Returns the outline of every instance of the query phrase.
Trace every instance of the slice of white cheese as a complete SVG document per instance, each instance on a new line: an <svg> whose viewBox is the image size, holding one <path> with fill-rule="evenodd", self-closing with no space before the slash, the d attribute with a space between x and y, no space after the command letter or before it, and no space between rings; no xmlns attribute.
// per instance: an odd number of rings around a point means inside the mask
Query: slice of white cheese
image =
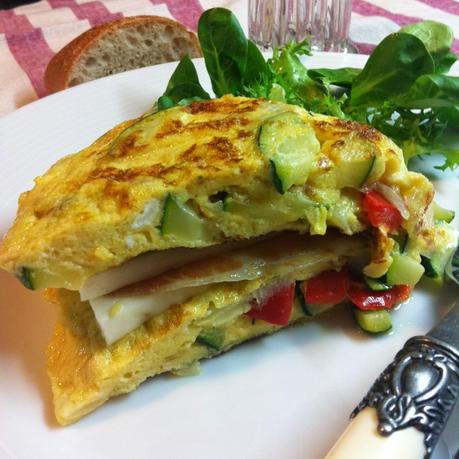
<svg viewBox="0 0 459 459"><path fill-rule="evenodd" d="M127 285L157 276L171 269L177 268L198 260L204 259L236 249L246 247L255 243L261 238L227 243L219 245L202 248L178 248L160 251L153 251L142 254L120 265L96 274L88 279L80 290L80 299L84 301L115 291Z"/></svg>
<svg viewBox="0 0 459 459"><path fill-rule="evenodd" d="M221 252L203 260L194 261L147 280L135 283L107 295L91 298L89 301L106 342L110 344L136 328L155 315L160 314L172 305L180 304L206 290L212 285L227 282L235 282L263 278L270 282L274 279L306 279L325 269L341 267L346 258L359 255L368 251L365 239L340 235L333 237L322 236L317 238L286 232L248 247Z"/></svg>
<svg viewBox="0 0 459 459"><path fill-rule="evenodd" d="M206 289L208 286L198 286L179 289L172 291L159 291L145 295L125 296L107 295L96 298L89 301L106 342L108 346L129 332L143 324L147 320L153 316L159 314L171 306L176 304L180 304Z"/></svg>

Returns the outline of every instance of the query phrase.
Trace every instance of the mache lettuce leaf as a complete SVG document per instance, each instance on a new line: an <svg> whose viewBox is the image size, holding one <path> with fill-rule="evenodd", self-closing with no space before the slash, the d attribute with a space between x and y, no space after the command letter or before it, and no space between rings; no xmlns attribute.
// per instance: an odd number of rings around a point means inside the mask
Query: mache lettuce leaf
<svg viewBox="0 0 459 459"><path fill-rule="evenodd" d="M432 153L441 153L445 159L440 168L456 168L459 164L459 151L449 144L444 135L459 131L459 77L445 74L457 58L450 48L454 39L449 26L432 21L425 21L403 27L399 32L388 35L374 50L363 69L346 68L330 69L325 68L309 69L303 64L311 52L307 40L274 49L272 58L266 59L254 43L246 37L237 19L230 10L222 8L213 8L203 13L198 23L198 35L214 94L218 97L228 94L251 97L262 97L297 105L311 111L370 124L389 137L401 147L407 161L414 156L420 156ZM183 58L158 103L159 110L197 100L208 99L209 95L201 86L194 66L189 58Z"/></svg>

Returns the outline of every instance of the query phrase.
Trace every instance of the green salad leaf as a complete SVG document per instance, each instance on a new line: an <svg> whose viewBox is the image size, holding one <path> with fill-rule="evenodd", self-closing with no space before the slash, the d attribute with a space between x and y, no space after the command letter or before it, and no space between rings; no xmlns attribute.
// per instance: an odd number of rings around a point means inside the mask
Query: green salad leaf
<svg viewBox="0 0 459 459"><path fill-rule="evenodd" d="M200 18L198 26L198 35L204 57L207 70L211 79L213 89L216 96L219 97L228 94L239 94L246 71L248 51L247 40L237 19L230 11L223 8L214 8L204 12Z"/></svg>
<svg viewBox="0 0 459 459"><path fill-rule="evenodd" d="M400 32L413 35L420 39L424 44L434 60L436 73L446 73L457 59L457 56L451 52L451 48L454 38L452 29L448 26L444 24L429 20L407 25L401 28Z"/></svg>
<svg viewBox="0 0 459 459"><path fill-rule="evenodd" d="M459 134L459 77L445 75L458 57L451 50L454 35L448 26L434 21L425 21L408 25L383 39L374 50L363 69L347 68L329 69L325 68L309 69L304 64L311 53L307 40L297 43L293 42L274 49L272 57L266 60L255 44L246 37L236 17L226 8L214 8L203 12L198 25L198 34L206 66L215 95L219 97L228 94L251 97L262 97L297 105L311 111L370 124L389 137L401 147L407 162L413 157L439 152L445 159L439 169L456 168L459 164L459 149L452 147L447 138L452 133ZM158 104L158 109L187 104L195 100L209 99L209 95L201 86L193 64L187 56L179 64Z"/></svg>
<svg viewBox="0 0 459 459"><path fill-rule="evenodd" d="M435 75L423 75L417 79L407 96L407 100L410 101L413 108L433 108L437 106L449 106L459 104L459 77L455 76L441 75L433 74ZM428 101L421 104L417 101Z"/></svg>
<svg viewBox="0 0 459 459"><path fill-rule="evenodd" d="M158 111L169 108L180 103L182 104L187 101L211 99L210 98L209 94L202 88L194 65L188 55L187 55L182 58L169 81L165 93L157 101Z"/></svg>
<svg viewBox="0 0 459 459"><path fill-rule="evenodd" d="M268 63L265 60L262 54L255 44L251 41L247 39L247 59L244 73L243 78L243 86L245 86L253 84L270 77L270 71Z"/></svg>
<svg viewBox="0 0 459 459"><path fill-rule="evenodd" d="M303 42L299 44L293 43L286 45L283 49L274 51L273 57L270 62L273 74L277 76L277 83L288 90L300 100L304 102L310 101L319 100L323 97L324 91L321 84L319 85L312 80L308 75L307 70L301 62L299 56L310 54L309 48L305 46L308 43Z"/></svg>
<svg viewBox="0 0 459 459"><path fill-rule="evenodd" d="M308 70L308 74L310 78L325 85L334 85L346 88L351 88L354 81L361 71L361 69L351 68L345 67L347 68L330 69L324 68L320 68Z"/></svg>
<svg viewBox="0 0 459 459"><path fill-rule="evenodd" d="M431 56L421 40L410 34L395 33L386 37L375 49L369 58L364 68L353 82L351 92L351 104L355 106L359 105L376 103L390 99L397 98L411 88L416 79L421 75L433 72L435 67Z"/></svg>

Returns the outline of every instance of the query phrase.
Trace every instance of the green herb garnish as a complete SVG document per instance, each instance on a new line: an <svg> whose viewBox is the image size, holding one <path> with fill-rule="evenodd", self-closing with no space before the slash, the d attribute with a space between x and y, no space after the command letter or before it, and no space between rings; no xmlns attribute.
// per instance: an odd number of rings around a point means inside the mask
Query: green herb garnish
<svg viewBox="0 0 459 459"><path fill-rule="evenodd" d="M311 54L308 42L290 43L283 47L274 49L272 58L266 60L253 42L247 39L237 19L230 11L223 8L214 8L204 12L199 20L198 35L214 94L219 97L229 93L237 96L262 97L297 105L311 111L370 124L388 136L402 148L407 163L414 156L437 153L445 157L440 169L453 169L459 165L459 148L451 147L451 134L457 135L459 130L459 77L445 75L458 57L450 50L454 35L448 26L432 21L425 21L407 26L383 39L372 53L363 69L348 68L334 69L307 69L301 58ZM187 56L179 64L158 104L159 109L186 104L194 100L209 99L208 95L200 85L193 63Z"/></svg>

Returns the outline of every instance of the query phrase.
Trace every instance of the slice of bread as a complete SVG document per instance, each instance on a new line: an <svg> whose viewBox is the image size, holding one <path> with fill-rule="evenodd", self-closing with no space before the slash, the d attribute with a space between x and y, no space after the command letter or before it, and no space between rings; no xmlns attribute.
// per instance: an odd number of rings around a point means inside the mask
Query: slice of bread
<svg viewBox="0 0 459 459"><path fill-rule="evenodd" d="M189 31L181 24L168 18L155 16L135 16L120 19L94 27L74 39L55 55L49 63L45 73L45 82L47 89L51 93L92 80L109 75L136 68L177 60L187 54L193 57L201 56L199 43L195 34Z"/></svg>

